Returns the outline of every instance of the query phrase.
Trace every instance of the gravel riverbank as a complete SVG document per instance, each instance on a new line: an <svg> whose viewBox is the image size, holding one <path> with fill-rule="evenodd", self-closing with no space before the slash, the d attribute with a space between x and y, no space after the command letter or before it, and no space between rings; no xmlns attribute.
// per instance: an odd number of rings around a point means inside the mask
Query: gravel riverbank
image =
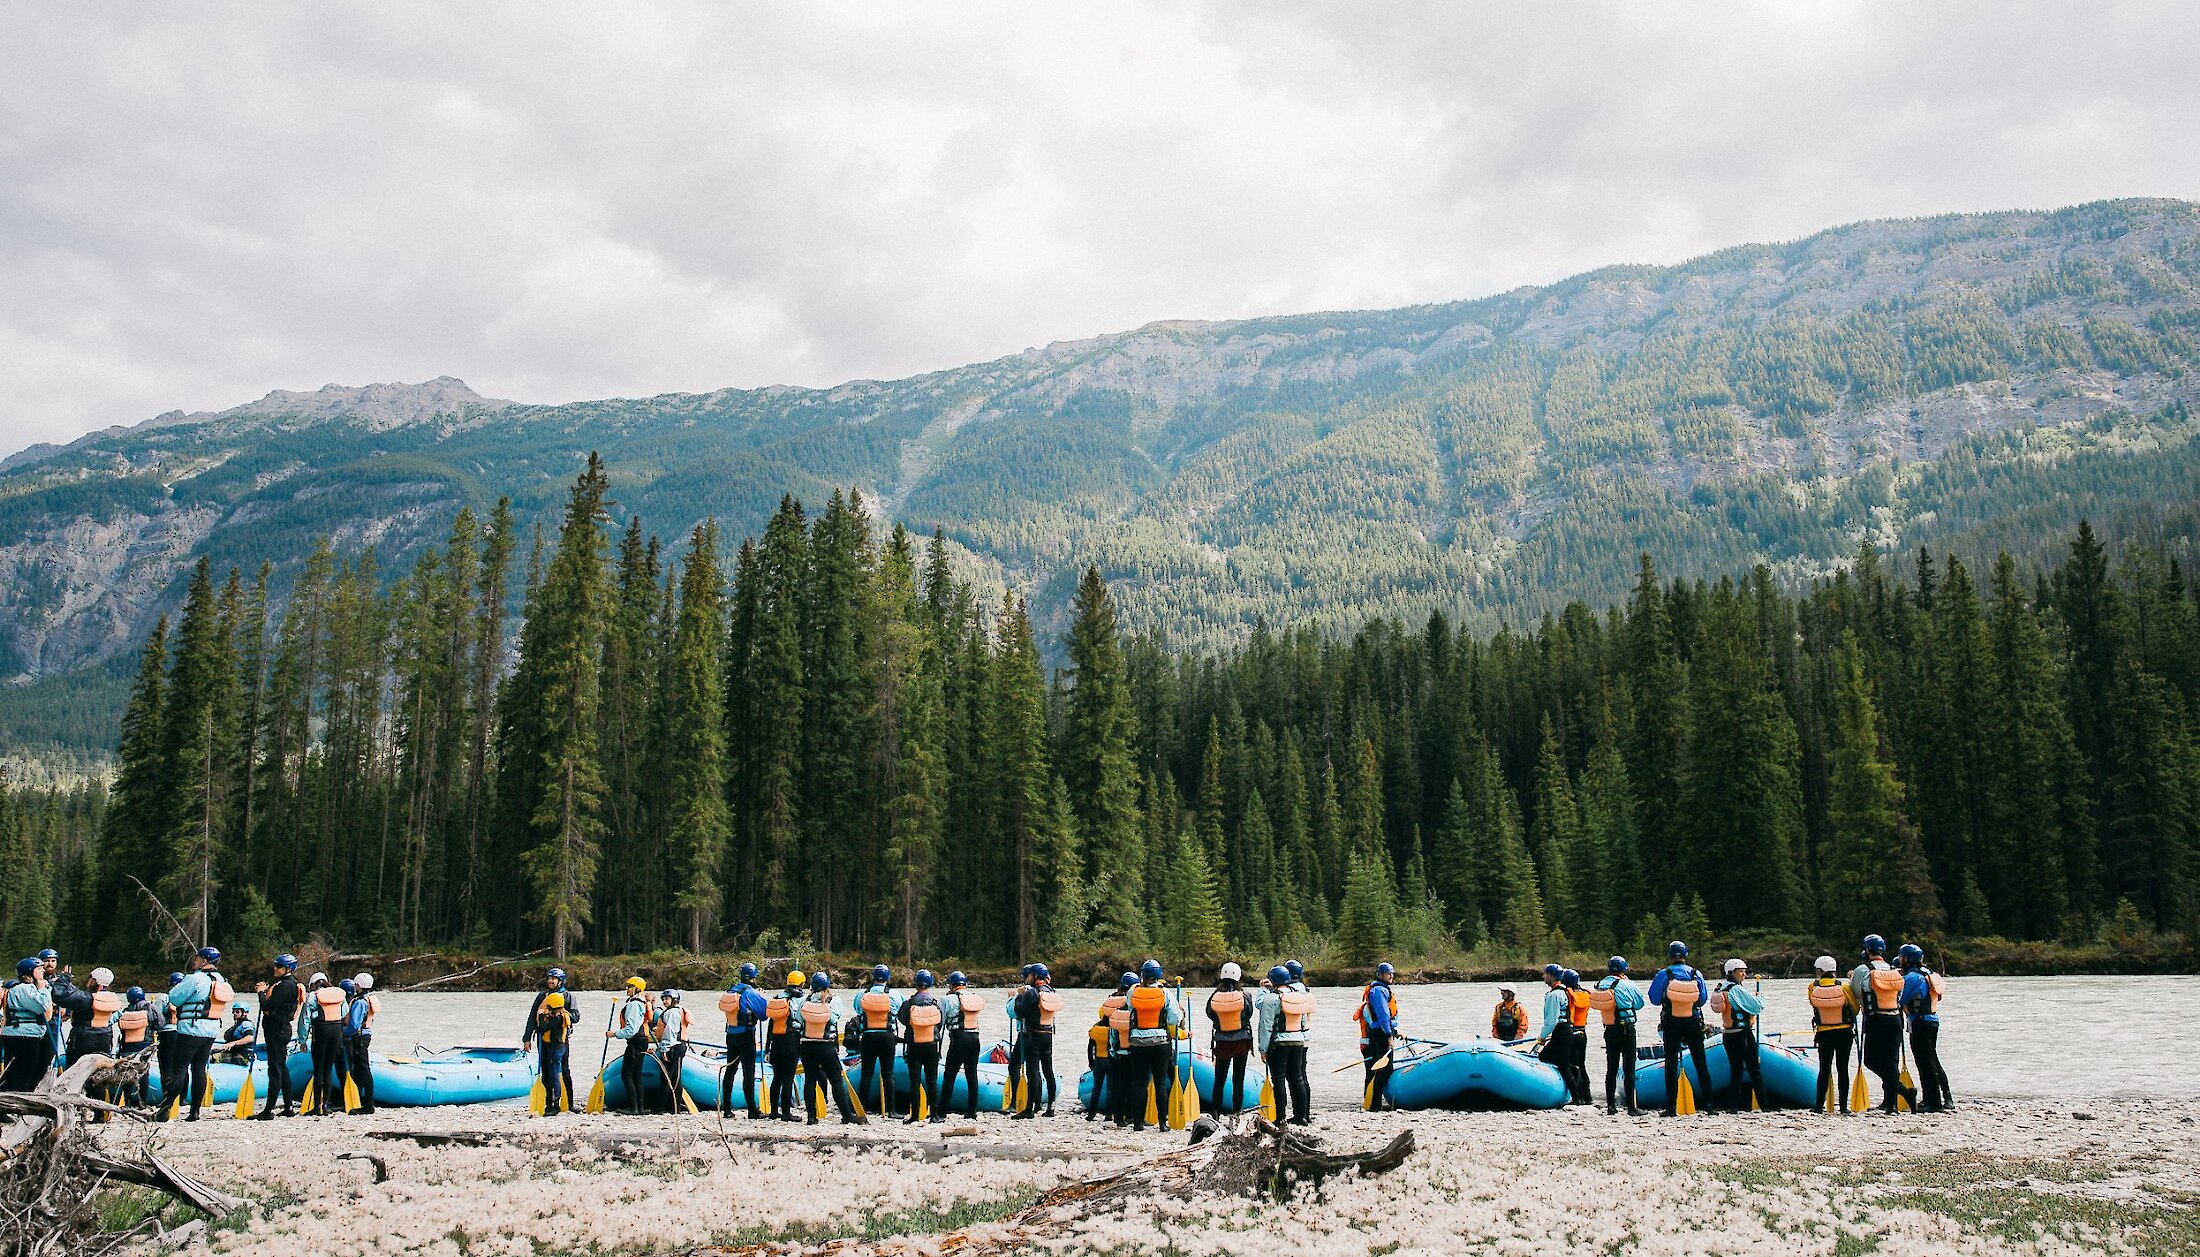
<svg viewBox="0 0 2200 1257"><path fill-rule="evenodd" d="M1768 1114L1680 1120L1607 1118L1599 1108L1542 1113L1321 1114L1313 1130L1335 1151L1371 1149L1410 1125L1421 1149L1393 1174L1331 1182L1318 1198L1284 1207L1225 1197L1139 1201L1132 1212L1075 1221L1042 1245L1060 1251L1415 1253L1574 1251L1661 1253L2200 1253L2200 1101L2136 1101L2093 1110L1986 1101L1940 1117ZM1012 1215L1048 1190L1177 1148L1182 1137L1126 1133L1070 1115L1028 1123L987 1115L972 1134L941 1138L942 1126L806 1127L700 1116L530 1118L521 1107L477 1106L258 1123L217 1120L163 1127L158 1136L167 1154L211 1183L257 1200L247 1222L195 1233L184 1249L222 1253L430 1254L467 1257L678 1252L766 1242L813 1243L853 1234L884 1250L938 1251L944 1234L1019 1246ZM462 1144L379 1138L394 1131L466 1138ZM387 1180L367 1161L338 1158L362 1152L384 1160ZM837 1143L850 1133L876 1144Z"/></svg>

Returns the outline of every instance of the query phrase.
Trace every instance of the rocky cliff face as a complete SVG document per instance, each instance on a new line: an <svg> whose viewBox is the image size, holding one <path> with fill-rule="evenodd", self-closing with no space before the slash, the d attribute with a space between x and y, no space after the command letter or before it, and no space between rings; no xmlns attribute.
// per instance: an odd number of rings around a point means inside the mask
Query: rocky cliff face
<svg viewBox="0 0 2200 1257"><path fill-rule="evenodd" d="M21 684L78 670L123 652L178 595L180 573L202 552L224 567L276 563L275 590L317 536L399 572L462 503L485 509L499 493L547 525L588 449L610 459L619 506L667 536L712 513L737 536L756 527L784 492L814 501L843 486L860 489L879 518L942 531L973 570L1034 594L1042 619L1063 600L1067 567L1099 561L1118 584L1128 617L1187 641L1224 642L1260 618L1343 625L1371 613L1513 614L1625 587L1638 549L1685 570L1718 572L1764 561L1796 577L1826 568L1863 543L2029 545L2086 512L2127 515L2174 508L2197 463L2189 408L2200 334L2200 207L2136 200L2041 214L1992 214L1854 225L1786 245L1738 247L1673 268L1619 267L1468 303L1219 323L1167 322L911 379L536 406L484 399L456 379L284 392L217 414L177 414L16 455L0 465L0 674Z"/></svg>

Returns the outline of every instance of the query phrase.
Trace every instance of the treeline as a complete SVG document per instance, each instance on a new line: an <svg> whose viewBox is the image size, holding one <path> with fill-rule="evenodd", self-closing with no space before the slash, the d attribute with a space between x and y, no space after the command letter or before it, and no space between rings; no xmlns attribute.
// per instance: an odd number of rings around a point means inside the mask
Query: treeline
<svg viewBox="0 0 2200 1257"><path fill-rule="evenodd" d="M1110 586L1087 568L1059 632L1063 666L1049 678L1022 600L984 598L951 570L944 541L878 531L860 495L837 493L815 514L790 497L723 570L721 537L707 520L670 551L633 520L616 528L603 467L591 458L555 534L520 542L510 510L458 514L448 539L384 590L372 557L315 548L277 624L269 625L264 583L198 566L177 623L145 644L98 847L51 863L63 939L119 957L172 948L183 933L232 940L327 934L348 944L582 948L601 953L793 940L881 956L992 959L1152 946L1183 957L1290 945L1348 960L1481 944L1654 947L1671 933L1768 931L2088 939L2108 928L2194 932L2200 601L2178 563L2141 544L2113 556L2085 525L2049 571L1919 553L1897 574L1873 549L1807 591L1784 591L1762 567L1737 579L1665 581L1645 555L1630 599L1601 613L1576 603L1525 632L1374 620L1349 639L1261 627L1241 649L1197 656L1121 631ZM510 660L505 591L520 554L525 616Z"/></svg>

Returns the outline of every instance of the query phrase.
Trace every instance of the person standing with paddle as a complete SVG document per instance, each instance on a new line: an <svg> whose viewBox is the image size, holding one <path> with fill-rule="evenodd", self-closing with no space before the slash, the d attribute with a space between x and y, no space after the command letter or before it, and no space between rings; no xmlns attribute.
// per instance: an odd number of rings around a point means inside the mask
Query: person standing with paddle
<svg viewBox="0 0 2200 1257"><path fill-rule="evenodd" d="M1679 1053L1687 1049L1695 1069L1695 1076L1708 1084L1709 1077L1704 1042L1703 1006L1708 1000L1707 984L1700 973L1687 963L1688 945L1676 939L1668 947L1669 964L1652 979L1647 1001L1660 1007L1660 1034L1664 1049L1664 1067L1667 1100L1664 1115L1669 1117L1681 1115L1681 1093L1688 1081L1683 1072ZM1697 1111L1709 1115L1716 1112L1707 1095L1695 1101Z"/></svg>
<svg viewBox="0 0 2200 1257"><path fill-rule="evenodd" d="M539 1112L544 1116L556 1116L572 1107L572 1098L568 1084L564 1080L570 1073L566 1063L573 1020L563 991L551 991L538 1001L531 1025L532 1038L536 1046L538 1061L538 1077L535 1090L542 1096Z"/></svg>
<svg viewBox="0 0 2200 1257"><path fill-rule="evenodd" d="M832 1001L829 975L821 970L809 976L810 993L796 1009L795 1019L802 1038L800 1052L805 1080L803 1110L808 1125L818 1124L825 1094L829 1090L844 1124L867 1124L868 1118L854 1109L837 1049L840 1016Z"/></svg>
<svg viewBox="0 0 2200 1257"><path fill-rule="evenodd" d="M1850 986L1865 1014L1862 1057L1864 1068L1879 1077L1882 1091L1881 1112L1896 1112L1904 1103L1914 1107L1916 1094L1899 1080L1902 1033L1901 997L1904 977L1885 960L1886 942L1882 936L1870 933L1861 942L1862 961L1851 974Z"/></svg>
<svg viewBox="0 0 2200 1257"><path fill-rule="evenodd" d="M1397 1006L1392 987L1395 970L1388 961L1377 964L1374 978L1365 989L1355 1015L1361 1029L1361 1048L1365 1074L1363 1109L1374 1112L1396 1107L1387 1100L1387 1087L1393 1070L1392 1042L1398 1035Z"/></svg>
<svg viewBox="0 0 2200 1257"><path fill-rule="evenodd" d="M644 1061L651 1045L651 1016L646 994L646 981L638 976L627 979L625 995L617 1010L615 1025L606 1031L607 1040L616 1038L624 1044L620 1075L627 1091L630 1114L639 1115L643 1112Z"/></svg>
<svg viewBox="0 0 2200 1257"><path fill-rule="evenodd" d="M288 1059L295 1023L304 995L295 976L297 958L287 952L274 957L272 980L255 984L259 1001L261 1039L266 1045L270 1097L268 1106L259 1110L251 1120L271 1120L278 1115L293 1116Z"/></svg>
<svg viewBox="0 0 2200 1257"><path fill-rule="evenodd" d="M1858 1004L1852 990L1837 977L1837 962L1832 955L1819 956L1814 964L1815 978L1806 990L1811 1012L1818 1067L1816 1090L1820 1110L1850 1114L1851 1106L1846 1081L1854 1041Z"/></svg>
<svg viewBox="0 0 2200 1257"><path fill-rule="evenodd" d="M736 1077L743 1079L742 1087L748 1119L759 1119L761 1098L757 1084L758 1029L767 1013L768 999L754 983L760 975L758 965L745 961L740 967L737 982L719 997L718 1006L725 1019L726 1062L720 1089L720 1114L730 1116L733 1083Z"/></svg>
<svg viewBox="0 0 2200 1257"><path fill-rule="evenodd" d="M538 1016L549 995L554 993L562 996L564 1010L569 1026L580 1025L580 1014L574 993L568 989L568 974L562 967L551 966L534 998L521 1038L522 1049L532 1046ZM560 1057L566 1110L576 1112L575 1090L571 1073L572 1056L570 1040ZM559 1080L543 1079L547 1086Z"/></svg>
<svg viewBox="0 0 2200 1257"><path fill-rule="evenodd" d="M977 1116L978 1084L977 1065L981 1050L981 1015L986 1004L981 994L968 989L967 976L959 970L948 976L948 991L940 999L943 1026L947 1042L945 1072L940 1101L941 1112L952 1110L955 1084L959 1074L966 1080L965 1118L974 1121Z"/></svg>
<svg viewBox="0 0 2200 1257"><path fill-rule="evenodd" d="M767 1055L771 1074L770 1097L771 1116L782 1121L801 1122L804 1115L799 1102L796 1079L801 1065L802 1027L795 1008L803 1000L806 978L798 968L787 973L785 990L766 1001L765 1019Z"/></svg>
<svg viewBox="0 0 2200 1257"><path fill-rule="evenodd" d="M1292 979L1287 968L1277 965L1268 972L1268 988L1257 999L1256 1049L1261 1053L1274 1089L1277 1119L1296 1125L1311 1124L1310 1083L1307 1074L1307 1050L1315 999L1302 983Z"/></svg>
<svg viewBox="0 0 2200 1257"><path fill-rule="evenodd" d="M1181 1020L1176 1006L1163 986L1164 969L1158 960L1149 958L1141 964L1139 984L1129 992L1129 1010L1131 1017L1129 1086L1125 1088L1125 1102L1131 1108L1133 1130L1144 1131L1149 1112L1162 1131L1168 1130L1168 1103L1174 1083L1172 1035Z"/></svg>
<svg viewBox="0 0 2200 1257"><path fill-rule="evenodd" d="M1916 1061L1921 1097L1914 1106L1920 1112L1944 1112L1953 1108L1947 1076L1938 1056L1937 1045L1940 1022L1938 1010L1944 989L1942 977L1925 966L1923 950L1914 944L1906 944L1899 950L1900 964L1905 976L1901 1002L1909 1022L1911 1052Z"/></svg>
<svg viewBox="0 0 2200 1257"><path fill-rule="evenodd" d="M1723 983L1711 999L1711 1007L1721 1016L1722 1042L1729 1068L1729 1094L1746 1091L1746 1095L1736 1095L1732 1103L1738 1112L1761 1110L1765 1096L1757 1038L1758 1022L1762 1009L1761 1001L1746 985L1750 973L1741 958L1729 958L1722 967Z"/></svg>
<svg viewBox="0 0 2200 1257"><path fill-rule="evenodd" d="M1242 970L1236 962L1228 962L1221 967L1217 989L1207 998L1205 1011L1211 1026L1211 1048L1214 1065L1214 1098L1216 1109L1234 1117L1244 1112L1244 1078L1255 1035L1253 1001L1242 988ZM1227 1076L1235 1090L1226 1093L1224 1089ZM1223 1105L1225 1093L1232 1096L1228 1106Z"/></svg>
<svg viewBox="0 0 2200 1257"><path fill-rule="evenodd" d="M1014 1116L1018 1119L1033 1119L1043 1110L1046 1117L1053 1117L1058 1088L1053 1062L1055 1020L1062 1005L1062 998L1051 985L1051 972L1044 963L1030 966L1029 983L1018 996L1012 1008L1012 1016L1018 1027L1025 1081L1021 1108Z"/></svg>

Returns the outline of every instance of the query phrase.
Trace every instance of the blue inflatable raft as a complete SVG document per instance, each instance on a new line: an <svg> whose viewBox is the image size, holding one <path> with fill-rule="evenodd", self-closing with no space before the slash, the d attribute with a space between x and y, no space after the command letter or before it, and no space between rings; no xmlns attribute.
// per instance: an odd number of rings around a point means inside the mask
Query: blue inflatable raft
<svg viewBox="0 0 2200 1257"><path fill-rule="evenodd" d="M208 1065L208 1077L213 1093L212 1103L219 1105L233 1104L238 1099L247 1076L252 1077L257 1101L264 1104L268 1097L268 1073L264 1050L256 1047L253 1063L249 1066L228 1062L218 1058ZM156 1057L148 1072L145 1091L148 1100L162 1095L160 1071Z"/></svg>
<svg viewBox="0 0 2200 1257"><path fill-rule="evenodd" d="M1199 1094L1203 1113L1214 1113L1230 1107L1227 1103L1218 1103L1216 1095L1216 1078L1212 1058L1204 1053L1194 1052L1191 1071L1194 1088ZM1262 1087L1266 1079L1265 1069L1256 1055L1248 1060L1244 1080L1244 1107L1248 1112L1258 1107ZM1080 1076L1077 1092L1080 1105L1089 1107L1092 1099L1093 1076L1089 1069ZM1181 1050L1177 1058L1179 1071L1183 1067ZM1224 1101L1235 1100L1233 1094L1222 1097Z"/></svg>
<svg viewBox="0 0 2200 1257"><path fill-rule="evenodd" d="M532 1090L537 1071L534 1054L511 1042L456 1045L447 1051L415 1057L374 1057L371 1063L376 1106L425 1107L481 1103L523 1098Z"/></svg>
<svg viewBox="0 0 2200 1257"><path fill-rule="evenodd" d="M1817 1069L1815 1059L1771 1041L1760 1040L1759 1057L1767 1107L1813 1108ZM1667 1095L1662 1045L1638 1050L1637 1079L1638 1104L1646 1108L1663 1108ZM1732 1073L1723 1044L1715 1034L1707 1036L1706 1061L1715 1097L1731 1083ZM1682 1066L1701 1105L1706 1090L1689 1053L1682 1051Z"/></svg>
<svg viewBox="0 0 2200 1257"><path fill-rule="evenodd" d="M1394 1070L1386 1095L1401 1108L1419 1110L1549 1109L1561 1107L1568 1101L1567 1086L1559 1071L1524 1051L1488 1038L1438 1044L1415 1041L1393 1051Z"/></svg>

